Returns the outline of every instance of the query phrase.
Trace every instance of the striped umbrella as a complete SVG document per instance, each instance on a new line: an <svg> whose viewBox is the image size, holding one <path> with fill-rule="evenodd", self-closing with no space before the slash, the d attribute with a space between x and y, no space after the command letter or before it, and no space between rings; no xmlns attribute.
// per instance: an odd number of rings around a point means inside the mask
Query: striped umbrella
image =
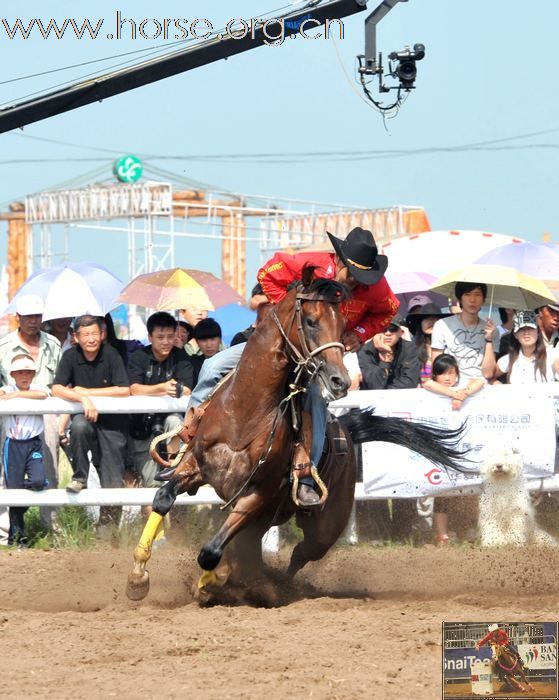
<svg viewBox="0 0 559 700"><path fill-rule="evenodd" d="M118 298L120 302L140 305L150 309L161 310L175 310L187 307L193 307L206 310L211 310L234 303L240 303L245 304L245 300L230 286L211 273L198 270L178 268L172 268L138 276L127 285Z"/></svg>

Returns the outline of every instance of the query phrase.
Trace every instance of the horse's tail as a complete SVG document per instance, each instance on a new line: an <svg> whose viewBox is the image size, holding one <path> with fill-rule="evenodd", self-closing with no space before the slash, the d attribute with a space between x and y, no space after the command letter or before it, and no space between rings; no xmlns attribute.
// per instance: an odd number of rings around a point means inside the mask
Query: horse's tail
<svg viewBox="0 0 559 700"><path fill-rule="evenodd" d="M423 423L414 422L396 417L387 417L374 415L374 408L354 409L339 418L340 422L346 427L352 439L356 443L383 441L403 446L442 466L461 472L466 470L463 464L467 460L466 453L458 448L458 443L465 429L464 424L457 429L442 429Z"/></svg>

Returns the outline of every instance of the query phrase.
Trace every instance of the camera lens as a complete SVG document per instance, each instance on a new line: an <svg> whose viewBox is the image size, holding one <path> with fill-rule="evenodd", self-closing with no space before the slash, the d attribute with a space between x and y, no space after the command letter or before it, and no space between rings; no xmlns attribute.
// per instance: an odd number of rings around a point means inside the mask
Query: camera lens
<svg viewBox="0 0 559 700"><path fill-rule="evenodd" d="M405 86L412 86L416 78L417 74L417 70L416 65L414 60L408 60L400 63L396 69L396 73L401 82Z"/></svg>

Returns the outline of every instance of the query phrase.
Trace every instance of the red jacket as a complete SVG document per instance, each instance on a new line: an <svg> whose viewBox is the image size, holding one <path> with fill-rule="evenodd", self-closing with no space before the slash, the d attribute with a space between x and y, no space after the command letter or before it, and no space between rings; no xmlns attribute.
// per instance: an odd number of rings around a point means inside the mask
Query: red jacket
<svg viewBox="0 0 559 700"><path fill-rule="evenodd" d="M508 646L509 642L509 638L507 632L502 629L498 628L495 632L489 632L483 639L478 642L478 645L481 646L487 643L495 643Z"/></svg>
<svg viewBox="0 0 559 700"><path fill-rule="evenodd" d="M371 286L360 285L351 291L351 298L341 304L341 311L347 320L346 330L354 331L363 343L387 327L399 307L399 302L383 276L377 283ZM336 272L335 254L324 252L308 252L291 255L278 252L258 271L258 280L269 301L275 304L281 300L287 292L287 286L294 281L301 279L303 268L309 266L316 266L315 276L334 280Z"/></svg>

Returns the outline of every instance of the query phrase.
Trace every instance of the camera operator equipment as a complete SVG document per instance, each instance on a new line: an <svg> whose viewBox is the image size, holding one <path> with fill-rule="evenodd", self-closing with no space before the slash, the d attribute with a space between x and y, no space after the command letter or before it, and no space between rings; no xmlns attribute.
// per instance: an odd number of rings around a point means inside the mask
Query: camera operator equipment
<svg viewBox="0 0 559 700"><path fill-rule="evenodd" d="M397 113L405 98L401 91L408 92L413 89L417 74L416 62L423 59L425 55L425 48L423 44L415 44L412 51L407 45L402 51L397 51L389 53L389 60L399 62L395 65L389 62L389 69L387 75L398 80L398 85L386 85L383 81L384 70L382 60L382 53L376 51L376 25L400 2L407 2L407 0L384 0L365 20L365 54L357 56L359 79L365 94L369 101L384 115L390 112ZM397 90L396 100L391 105L385 105L374 98L372 93L368 86L367 77L378 75L378 93L386 93L392 90Z"/></svg>
<svg viewBox="0 0 559 700"><path fill-rule="evenodd" d="M399 61L398 65L393 69L391 63L390 68L390 75L397 77L400 81L400 87L406 90L413 89L417 73L416 61L424 59L425 53L425 47L421 44L414 44L413 51L406 46L404 50L399 52L393 52L389 54L390 61Z"/></svg>
<svg viewBox="0 0 559 700"><path fill-rule="evenodd" d="M128 369L131 387L131 395L180 397L190 394L193 384L193 369L190 359L184 350L174 346L177 321L167 312L157 312L148 318L147 325L148 335L151 345L140 348L131 355ZM156 413L154 414L136 414L131 417L130 426L130 449L135 469L138 473L144 486L159 485L154 480L158 467L149 455L149 447L153 438L181 426L183 421L183 415L175 413L168 414ZM167 458L166 451L177 452L179 439L174 437L169 443L161 442L157 448L163 458Z"/></svg>

